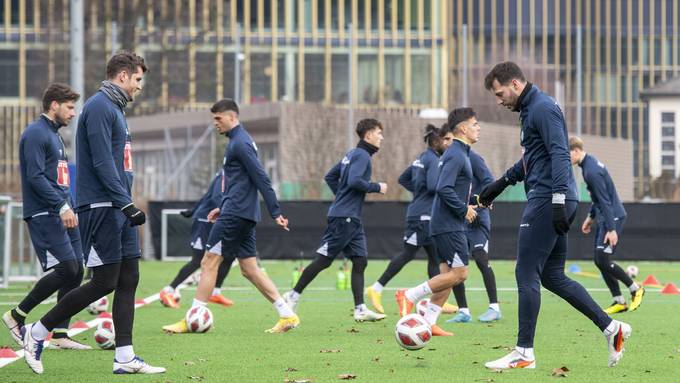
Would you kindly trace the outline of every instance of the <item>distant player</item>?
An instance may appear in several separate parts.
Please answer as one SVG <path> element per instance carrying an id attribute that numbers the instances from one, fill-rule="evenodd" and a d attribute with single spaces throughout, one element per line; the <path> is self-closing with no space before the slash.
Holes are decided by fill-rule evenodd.
<path id="1" fill-rule="evenodd" d="M 466 234 L 467 222 L 472 222 L 476 217 L 477 213 L 474 206 L 469 205 L 473 174 L 469 159 L 470 145 L 478 141 L 480 128 L 472 108 L 457 108 L 449 114 L 447 126 L 454 136 L 454 141 L 438 161 L 439 174 L 431 212 L 430 230 L 440 261 L 440 274 L 413 288 L 398 290 L 396 294 L 397 305 L 401 316 L 407 315 L 418 301 L 432 294 L 428 304 L 425 319 L 431 326 L 433 336 L 453 336 L 436 324 L 442 311 L 442 307 L 448 298 L 453 287 L 464 282 L 468 275 L 468 244 Z"/>
<path id="2" fill-rule="evenodd" d="M 351 284 L 354 301 L 354 320 L 359 321 L 376 321 L 384 319 L 386 315 L 369 310 L 364 303 L 364 272 L 367 265 L 367 245 L 362 220 L 362 209 L 366 193 L 387 193 L 387 184 L 370 182 L 372 172 L 371 157 L 379 150 L 383 137 L 383 126 L 377 119 L 363 119 L 356 125 L 356 132 L 360 139 L 356 148 L 350 150 L 339 163 L 333 166 L 325 177 L 326 182 L 336 196 L 328 211 L 327 227 L 315 259 L 304 270 L 293 290 L 284 294 L 284 298 L 295 309 L 303 291 L 321 271 L 329 267 L 335 258 L 341 253 L 352 261 Z"/>
<path id="3" fill-rule="evenodd" d="M 413 194 L 413 199 L 407 208 L 406 217 L 406 229 L 404 233 L 403 252 L 392 259 L 378 281 L 366 289 L 366 293 L 376 311 L 384 314 L 381 297 L 384 286 L 408 263 L 415 258 L 417 251 L 422 247 L 428 256 L 428 276 L 431 278 L 439 274 L 439 260 L 437 256 L 436 249 L 430 235 L 430 216 L 437 183 L 439 158 L 453 140 L 453 134 L 445 129 L 445 133 L 429 123 L 425 129 L 423 140 L 429 147 L 421 153 L 413 163 L 406 168 L 399 178 L 399 182 L 402 186 Z M 450 313 L 455 312 L 456 308 L 452 306 Z"/>
<path id="4" fill-rule="evenodd" d="M 517 344 L 514 350 L 502 358 L 486 363 L 486 367 L 492 369 L 535 368 L 534 338 L 540 305 L 541 285 L 562 298 L 590 319 L 604 334 L 609 350 L 608 366 L 615 366 L 622 357 L 624 340 L 630 336 L 632 330 L 630 325 L 612 319 L 602 311 L 584 288 L 578 283 L 568 278 L 564 272 L 567 250 L 567 233 L 575 215 L 577 204 L 576 186 L 569 158 L 568 137 L 564 116 L 557 102 L 526 80 L 520 68 L 514 62 L 503 62 L 495 66 L 485 78 L 485 87 L 497 98 L 497 104 L 519 113 L 521 126 L 520 141 L 522 148 L 522 158 L 501 177 L 483 189 L 479 197 L 480 204 L 487 207 L 508 186 L 523 181 L 527 197 L 527 203 L 519 228 L 517 261 L 515 271 L 518 290 L 518 309 L 519 323 Z"/>
<path id="5" fill-rule="evenodd" d="M 23 339 L 25 360 L 35 373 L 41 374 L 43 370 L 41 357 L 44 340 L 52 329 L 96 300 L 114 291 L 113 310 L 116 349 L 113 364 L 113 374 L 153 374 L 165 372 L 165 368 L 151 366 L 135 355 L 132 344 L 132 333 L 134 318 L 135 294 L 139 279 L 139 259 L 141 255 L 137 226 L 145 223 L 145 214 L 134 205 L 131 194 L 133 177 L 131 139 L 124 112 L 126 106 L 141 89 L 142 78 L 147 69 L 143 58 L 131 52 L 124 51 L 113 55 L 106 65 L 107 79 L 95 94 L 87 100 L 79 117 L 76 138 L 77 175 L 76 182 L 76 194 L 78 218 L 87 266 L 93 269 L 92 279 L 87 283 L 71 291 L 37 322 L 26 325 Z"/>
<path id="6" fill-rule="evenodd" d="M 281 229 L 288 230 L 288 220 L 282 215 L 277 198 L 268 176 L 258 158 L 256 144 L 240 122 L 238 104 L 230 99 L 224 99 L 215 103 L 211 109 L 213 121 L 216 131 L 229 137 L 229 143 L 226 147 L 223 162 L 225 189 L 220 206 L 212 210 L 208 215 L 208 220 L 214 223 L 205 246 L 206 250 L 201 262 L 201 276 L 192 307 L 205 306 L 213 291 L 219 267 L 226 258 L 234 257 L 238 259 L 242 274 L 271 302 L 278 313 L 279 319 L 274 327 L 265 331 L 271 333 L 280 333 L 288 331 L 298 326 L 300 322 L 298 317 L 283 299 L 272 281 L 257 265 L 255 228 L 261 217 L 258 193 L 262 195 L 270 215 Z M 183 319 L 175 324 L 164 326 L 163 330 L 175 333 L 183 333 L 188 332 L 187 322 Z"/>
<path id="7" fill-rule="evenodd" d="M 485 312 L 477 318 L 482 322 L 491 322 L 500 320 L 502 316 L 498 302 L 495 276 L 489 261 L 489 243 L 491 227 L 489 208 L 477 207 L 477 218 L 472 222 L 467 224 L 467 230 L 466 234 L 471 255 L 482 275 L 489 302 L 489 306 Z M 480 155 L 472 149 L 468 152 L 473 174 L 472 196 L 469 205 L 478 205 L 477 198 L 483 187 L 493 182 L 493 176 Z M 455 316 L 446 322 L 454 322 L 465 323 L 471 321 L 471 316 L 467 302 L 464 282 L 453 287 L 453 292 L 460 310 Z"/>
<path id="8" fill-rule="evenodd" d="M 70 291 L 80 285 L 83 275 L 83 253 L 77 218 L 73 210 L 74 205 L 69 192 L 70 183 L 66 148 L 58 131 L 62 127 L 68 125 L 75 115 L 75 103 L 81 96 L 65 84 L 56 83 L 49 85 L 42 97 L 43 114 L 26 128 L 20 138 L 19 154 L 21 175 L 24 219 L 28 227 L 31 240 L 44 272 L 53 271 L 44 275 L 17 306 L 3 315 L 2 319 L 16 342 L 22 345 L 21 329 L 29 312 L 39 304 L 58 290 L 58 302 Z M 71 317 L 68 317 L 54 326 L 50 348 L 73 349 L 88 349 L 92 348 L 68 337 L 67 333 Z"/>
<path id="9" fill-rule="evenodd" d="M 583 177 L 591 196 L 592 204 L 589 214 L 583 223 L 582 231 L 585 235 L 590 233 L 593 222 L 597 219 L 597 226 L 595 236 L 594 261 L 600 272 L 614 299 L 613 304 L 605 309 L 605 313 L 612 314 L 627 311 L 634 311 L 640 306 L 645 292 L 644 288 L 635 283 L 618 264 L 611 260 L 620 239 L 626 218 L 626 212 L 619 198 L 614 184 L 606 167 L 593 156 L 584 151 L 583 141 L 578 137 L 570 137 L 569 144 L 572 164 L 582 167 Z M 628 287 L 632 297 L 630 305 L 627 305 L 619 287 L 618 280 Z"/>
<path id="10" fill-rule="evenodd" d="M 179 299 L 181 295 L 177 287 L 199 269 L 209 234 L 213 224 L 206 219 L 210 211 L 220 206 L 224 189 L 223 172 L 219 171 L 214 178 L 206 192 L 191 210 L 185 210 L 180 213 L 183 217 L 192 218 L 191 239 L 192 259 L 181 268 L 172 282 L 160 291 L 160 301 L 164 306 L 172 308 L 179 308 Z M 216 285 L 208 301 L 228 307 L 233 305 L 233 301 L 221 295 L 221 287 L 230 270 L 235 257 L 229 254 L 220 265 L 217 274 Z"/>

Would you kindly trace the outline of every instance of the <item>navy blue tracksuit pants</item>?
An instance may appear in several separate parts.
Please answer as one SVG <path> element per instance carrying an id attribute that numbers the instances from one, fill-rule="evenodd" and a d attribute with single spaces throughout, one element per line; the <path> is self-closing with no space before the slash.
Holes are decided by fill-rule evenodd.
<path id="1" fill-rule="evenodd" d="M 517 347 L 533 347 L 536 324 L 541 302 L 540 289 L 541 285 L 562 298 L 587 317 L 603 330 L 609 325 L 612 319 L 600 308 L 581 285 L 567 277 L 564 272 L 567 253 L 567 235 L 558 235 L 553 228 L 552 217 L 552 200 L 547 198 L 536 198 L 529 200 L 524 211 L 519 231 L 518 244 L 518 254 L 515 272 L 518 287 L 519 303 L 518 313 L 519 319 L 518 338 Z M 574 219 L 577 205 L 576 201 L 566 201 L 566 207 L 570 223 Z"/>

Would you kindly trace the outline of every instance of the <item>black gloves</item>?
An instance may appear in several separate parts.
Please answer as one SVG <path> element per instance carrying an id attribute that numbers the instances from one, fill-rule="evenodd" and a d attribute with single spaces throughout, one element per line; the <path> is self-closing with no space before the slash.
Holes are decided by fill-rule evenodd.
<path id="1" fill-rule="evenodd" d="M 558 235 L 564 235 L 569 231 L 570 225 L 567 215 L 566 208 L 566 204 L 552 203 L 553 218 L 552 220 L 554 228 Z"/>
<path id="2" fill-rule="evenodd" d="M 193 210 L 191 209 L 185 209 L 187 210 L 182 210 L 179 214 L 185 218 L 191 218 L 193 214 Z"/>
<path id="3" fill-rule="evenodd" d="M 504 176 L 483 188 L 478 197 L 478 202 L 485 206 L 490 206 L 495 198 L 499 196 L 509 184 L 509 183 Z"/>
<path id="4" fill-rule="evenodd" d="M 123 213 L 131 223 L 131 226 L 136 226 L 144 224 L 146 220 L 144 212 L 139 209 L 132 203 L 120 209 Z"/>

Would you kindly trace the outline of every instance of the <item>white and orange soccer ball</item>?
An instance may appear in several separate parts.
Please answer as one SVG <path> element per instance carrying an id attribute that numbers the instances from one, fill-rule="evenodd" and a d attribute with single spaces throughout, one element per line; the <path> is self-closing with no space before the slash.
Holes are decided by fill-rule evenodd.
<path id="1" fill-rule="evenodd" d="M 427 312 L 427 308 L 430 301 L 431 300 L 426 298 L 421 300 L 417 302 L 416 307 L 416 313 L 422 316 L 424 318 Z"/>
<path id="2" fill-rule="evenodd" d="M 633 265 L 629 265 L 628 267 L 627 265 L 626 271 L 627 275 L 631 278 L 635 278 L 638 276 L 639 272 L 639 270 L 637 266 Z"/>
<path id="3" fill-rule="evenodd" d="M 86 311 L 90 313 L 90 314 L 97 315 L 107 311 L 109 303 L 109 299 L 105 296 L 91 303 L 86 309 Z"/>
<path id="4" fill-rule="evenodd" d="M 115 348 L 115 333 L 113 321 L 109 319 L 103 319 L 98 325 L 94 333 L 94 339 L 97 345 L 101 348 L 106 350 L 110 350 Z"/>
<path id="5" fill-rule="evenodd" d="M 420 314 L 408 314 L 400 319 L 396 324 L 395 337 L 398 344 L 403 348 L 409 350 L 418 350 L 424 347 L 430 340 L 432 336 L 431 326 L 427 322 Z"/>
<path id="6" fill-rule="evenodd" d="M 203 306 L 196 306 L 187 311 L 185 318 L 187 326 L 190 332 L 199 333 L 203 333 L 208 331 L 212 328 L 213 322 L 213 316 L 211 312 L 207 307 Z"/>

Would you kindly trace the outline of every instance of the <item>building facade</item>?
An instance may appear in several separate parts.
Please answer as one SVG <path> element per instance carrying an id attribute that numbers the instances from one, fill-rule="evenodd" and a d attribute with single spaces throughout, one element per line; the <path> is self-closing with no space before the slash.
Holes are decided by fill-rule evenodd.
<path id="1" fill-rule="evenodd" d="M 465 99 L 482 114 L 482 119 L 514 123 L 517 117 L 494 106 L 492 98 L 483 90 L 483 77 L 494 63 L 509 60 L 517 61 L 523 68 L 528 79 L 556 98 L 565 111 L 570 131 L 576 132 L 578 125 L 578 49 L 580 45 L 582 79 L 581 124 L 583 133 L 615 138 L 633 139 L 634 172 L 637 198 L 641 198 L 649 193 L 650 176 L 649 151 L 650 136 L 647 127 L 648 109 L 639 96 L 640 91 L 680 74 L 680 33 L 679 24 L 680 10 L 678 0 L 628 0 L 610 1 L 588 0 L 488 0 L 476 1 L 452 0 L 449 9 L 451 49 L 450 105 L 460 105 Z M 468 89 L 468 95 L 463 94 L 463 89 Z"/>

